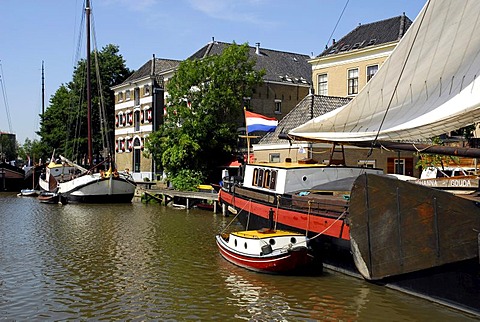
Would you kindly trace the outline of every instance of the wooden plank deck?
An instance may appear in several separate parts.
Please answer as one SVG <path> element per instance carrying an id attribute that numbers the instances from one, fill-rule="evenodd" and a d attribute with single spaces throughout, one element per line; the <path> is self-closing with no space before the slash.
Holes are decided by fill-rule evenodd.
<path id="1" fill-rule="evenodd" d="M 175 201 L 180 199 L 185 201 L 185 208 L 189 209 L 199 202 L 205 202 L 205 201 L 213 203 L 213 211 L 216 212 L 218 203 L 218 192 L 206 192 L 202 191 L 192 192 L 179 191 L 171 189 L 163 188 L 149 188 L 137 187 L 137 195 L 143 196 L 143 199 L 147 202 L 152 199 L 166 206 L 170 204 L 175 205 Z"/>

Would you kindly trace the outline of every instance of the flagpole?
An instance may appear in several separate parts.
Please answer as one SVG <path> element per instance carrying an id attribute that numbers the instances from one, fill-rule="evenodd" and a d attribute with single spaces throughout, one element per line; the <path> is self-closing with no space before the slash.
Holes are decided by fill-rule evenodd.
<path id="1" fill-rule="evenodd" d="M 247 158 L 246 163 L 249 164 L 250 148 L 250 139 L 248 131 L 247 119 L 246 114 L 246 108 L 244 105 L 244 114 L 246 129 L 247 148 Z"/>

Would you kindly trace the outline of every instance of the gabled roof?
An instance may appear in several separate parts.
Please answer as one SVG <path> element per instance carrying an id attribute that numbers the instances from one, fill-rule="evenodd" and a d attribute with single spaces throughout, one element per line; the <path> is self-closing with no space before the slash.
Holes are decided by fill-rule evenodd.
<path id="1" fill-rule="evenodd" d="M 370 46 L 375 46 L 400 40 L 413 22 L 404 14 L 403 15 L 359 26 L 321 53 L 318 57 L 338 54 L 364 48 Z"/>
<path id="2" fill-rule="evenodd" d="M 287 83 L 304 84 L 306 87 L 311 81 L 311 74 L 312 76 L 311 66 L 307 61 L 311 58 L 307 55 L 279 51 L 261 48 L 259 43 L 256 47 L 249 46 L 250 50 L 249 55 L 256 60 L 255 70 L 265 69 L 266 73 L 264 77 L 264 81 L 271 81 Z M 200 59 L 214 55 L 220 55 L 227 46 L 232 45 L 229 43 L 212 41 L 193 54 L 187 59 Z"/>
<path id="3" fill-rule="evenodd" d="M 152 75 L 152 65 L 153 59 L 148 61 L 131 75 L 121 84 L 126 83 L 136 80 L 144 78 L 148 76 Z M 159 74 L 163 71 L 174 68 L 178 66 L 181 60 L 163 59 L 159 58 L 155 58 L 155 74 Z"/>
<path id="4" fill-rule="evenodd" d="M 296 107 L 289 112 L 279 123 L 275 131 L 267 133 L 259 142 L 259 144 L 277 144 L 286 143 L 286 141 L 278 138 L 280 133 L 288 133 L 290 130 L 299 126 L 318 116 L 322 115 L 346 104 L 351 100 L 351 98 L 335 97 L 331 96 L 311 95 L 312 94 L 306 96 L 303 100 L 298 103 Z"/>

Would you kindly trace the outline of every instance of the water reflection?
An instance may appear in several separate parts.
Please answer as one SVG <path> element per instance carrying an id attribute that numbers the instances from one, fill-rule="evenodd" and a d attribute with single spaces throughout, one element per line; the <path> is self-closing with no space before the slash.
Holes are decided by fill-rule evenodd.
<path id="1" fill-rule="evenodd" d="M 232 265 L 219 256 L 213 236 L 229 223 L 230 219 L 204 211 L 173 210 L 155 205 L 132 204 L 128 205 L 44 205 L 31 198 L 18 198 L 13 194 L 0 193 L 0 290 L 0 317 L 9 320 L 216 320 L 279 321 L 353 320 L 357 321 L 388 320 L 393 321 L 468 320 L 470 317 L 410 296 L 339 274 L 328 272 L 319 277 L 274 276 L 251 272 Z M 240 225 L 234 225 L 231 229 L 241 229 Z"/>

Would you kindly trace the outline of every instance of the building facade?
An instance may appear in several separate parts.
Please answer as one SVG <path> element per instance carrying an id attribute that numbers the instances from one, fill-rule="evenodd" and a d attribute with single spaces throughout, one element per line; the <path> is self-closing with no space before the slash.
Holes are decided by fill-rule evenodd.
<path id="1" fill-rule="evenodd" d="M 150 181 L 156 179 L 157 172 L 153 160 L 143 154 L 145 142 L 151 132 L 158 128 L 163 119 L 165 96 L 164 85 L 173 74 L 180 61 L 165 59 L 158 59 L 154 57 L 135 72 L 121 84 L 111 87 L 115 95 L 115 157 L 117 168 L 131 173 L 135 181 Z"/>
<path id="2" fill-rule="evenodd" d="M 338 41 L 333 40 L 333 44 L 318 56 L 309 61 L 312 67 L 312 81 L 316 94 L 328 96 L 351 97 L 355 96 L 375 74 L 391 53 L 412 23 L 410 19 L 404 15 L 368 24 L 360 25 Z"/>

